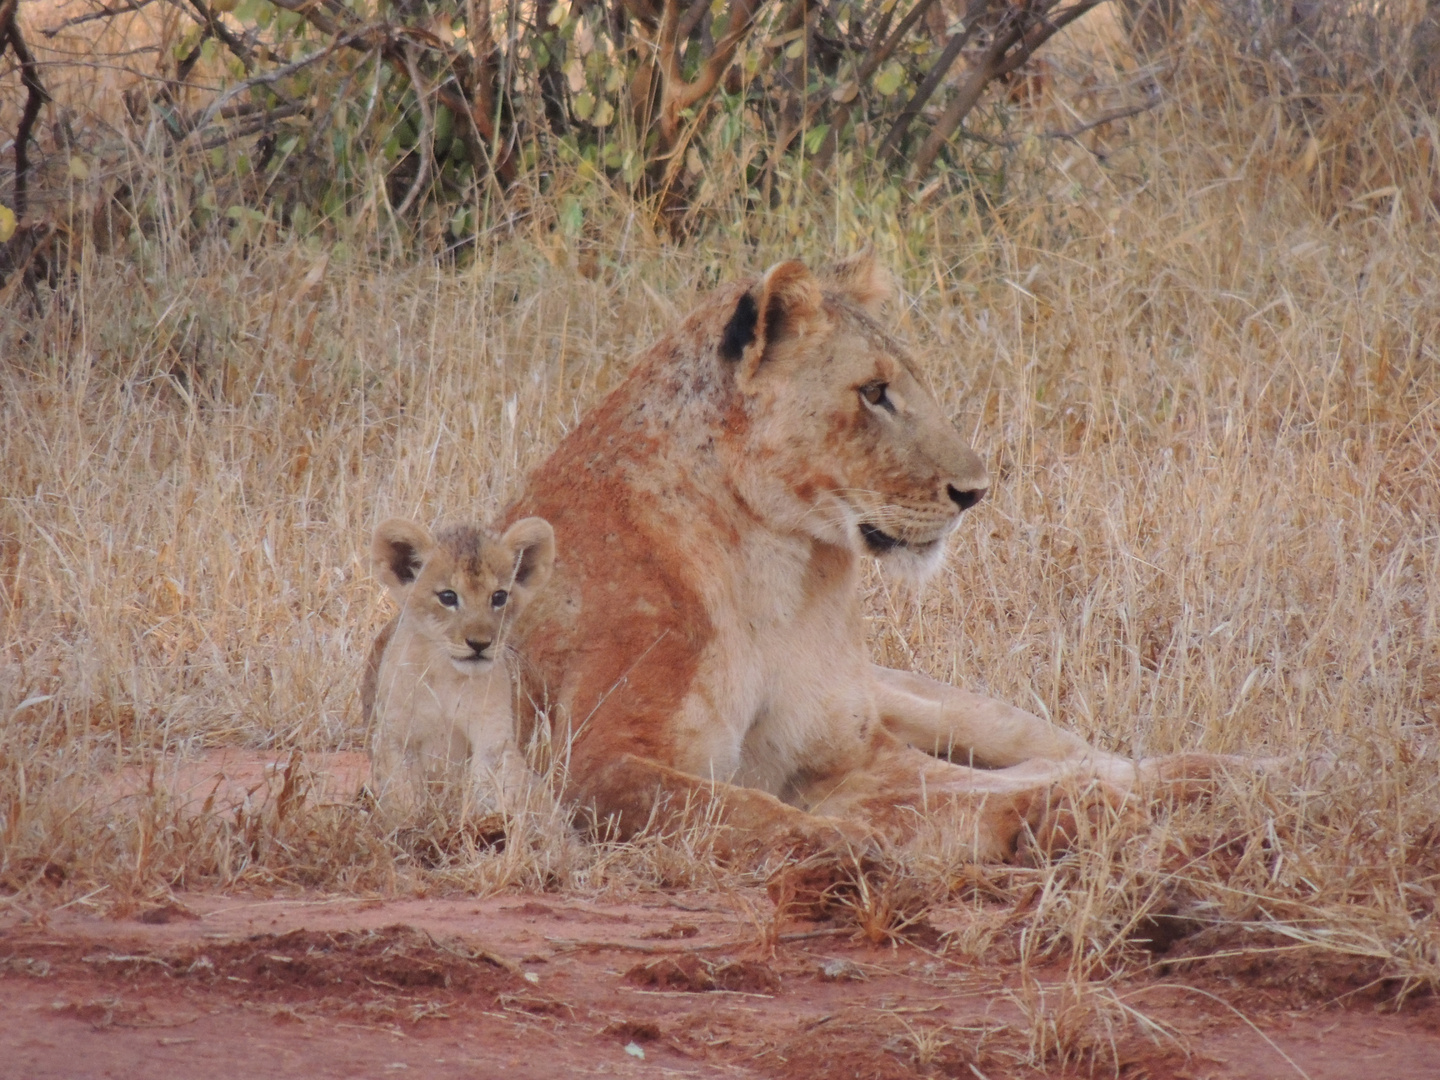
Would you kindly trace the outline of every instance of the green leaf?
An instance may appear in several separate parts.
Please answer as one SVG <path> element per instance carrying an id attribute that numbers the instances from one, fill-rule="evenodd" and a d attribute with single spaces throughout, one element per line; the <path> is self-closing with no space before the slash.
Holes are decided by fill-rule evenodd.
<path id="1" fill-rule="evenodd" d="M 559 217 L 559 222 L 564 233 L 571 236 L 578 235 L 583 226 L 583 210 L 578 200 L 572 196 L 567 196 L 562 202 Z"/>
<path id="2" fill-rule="evenodd" d="M 875 76 L 873 84 L 878 93 L 887 97 L 893 95 L 905 80 L 906 74 L 904 66 L 896 62 L 892 62 L 887 65 Z"/>
<path id="3" fill-rule="evenodd" d="M 575 97 L 572 104 L 572 111 L 578 120 L 587 121 L 595 109 L 596 103 L 594 97 L 587 91 L 583 91 Z"/>
<path id="4" fill-rule="evenodd" d="M 562 71 L 566 78 L 571 93 L 579 93 L 585 88 L 586 80 L 585 68 L 582 59 L 578 56 L 574 56 L 563 66 Z"/>
<path id="5" fill-rule="evenodd" d="M 570 3 L 568 2 L 557 3 L 553 6 L 547 16 L 547 24 L 552 27 L 557 26 L 570 14 Z"/>
<path id="6" fill-rule="evenodd" d="M 629 151 L 625 156 L 622 166 L 622 175 L 626 183 L 633 186 L 642 176 L 644 169 L 644 160 L 642 156 Z"/>
<path id="7" fill-rule="evenodd" d="M 438 146 L 444 145 L 450 139 L 453 129 L 454 117 L 449 108 L 443 105 L 439 105 L 436 110 L 434 120 L 434 143 Z"/>
<path id="8" fill-rule="evenodd" d="M 609 100 L 602 100 L 595 112 L 593 120 L 594 125 L 598 128 L 603 128 L 608 126 L 614 118 L 615 110 L 613 106 Z"/>
<path id="9" fill-rule="evenodd" d="M 804 143 L 806 151 L 813 156 L 818 152 L 830 129 L 830 124 L 820 124 L 806 132 Z"/>

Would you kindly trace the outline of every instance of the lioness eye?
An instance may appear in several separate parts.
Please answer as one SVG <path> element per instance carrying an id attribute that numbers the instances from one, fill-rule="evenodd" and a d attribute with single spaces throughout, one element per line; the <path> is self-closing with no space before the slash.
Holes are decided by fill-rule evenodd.
<path id="1" fill-rule="evenodd" d="M 504 590 L 497 590 L 492 594 L 491 601 L 492 607 L 497 608 L 503 607 L 506 603 L 508 599 L 508 593 Z"/>
<path id="2" fill-rule="evenodd" d="M 437 598 L 442 605 L 448 608 L 454 608 L 458 606 L 458 597 L 455 591 L 451 590 L 443 590 L 436 593 Z"/>
<path id="3" fill-rule="evenodd" d="M 869 405 L 893 409 L 887 397 L 888 384 L 883 381 L 877 380 L 866 384 L 860 388 L 860 394 Z"/>

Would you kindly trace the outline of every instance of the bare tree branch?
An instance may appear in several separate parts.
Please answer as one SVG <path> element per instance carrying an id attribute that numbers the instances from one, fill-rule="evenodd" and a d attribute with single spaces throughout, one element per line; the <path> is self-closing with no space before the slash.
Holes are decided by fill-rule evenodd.
<path id="1" fill-rule="evenodd" d="M 1045 42 L 1061 29 L 1098 5 L 1101 0 L 1082 0 L 1051 15 L 1046 0 L 1030 0 L 1026 5 L 1008 8 L 995 30 L 992 42 L 922 144 L 912 164 L 911 176 L 919 179 L 931 171 L 942 148 L 977 104 L 989 83 L 1021 66 Z"/>
<path id="2" fill-rule="evenodd" d="M 39 78 L 37 65 L 24 40 L 18 25 L 18 0 L 0 0 L 0 54 L 8 46 L 15 54 L 20 64 L 22 83 L 28 92 L 14 143 L 15 171 L 12 209 L 17 219 L 23 219 L 28 205 L 29 144 L 41 108 L 50 98 Z"/>
<path id="3" fill-rule="evenodd" d="M 129 0 L 127 4 L 110 7 L 102 5 L 98 10 L 70 18 L 55 26 L 41 30 L 42 35 L 49 39 L 70 28 L 93 21 L 110 18 L 133 12 L 138 12 L 157 0 Z"/>
<path id="4" fill-rule="evenodd" d="M 882 157 L 897 147 L 915 119 L 941 84 L 963 49 L 983 28 L 982 18 L 990 0 L 971 0 L 964 15 L 963 26 L 950 38 L 940 56 L 883 139 L 877 151 L 877 156 Z"/>
<path id="5" fill-rule="evenodd" d="M 290 76 L 329 56 L 339 49 L 367 40 L 372 41 L 376 32 L 375 28 L 366 28 L 350 34 L 342 35 L 324 47 L 284 66 L 259 73 L 231 86 L 215 97 L 193 126 L 192 131 L 200 131 L 207 127 L 226 104 L 235 97 L 257 86 L 270 84 Z"/>
<path id="6" fill-rule="evenodd" d="M 869 52 L 856 71 L 853 87 L 857 96 L 861 87 L 865 86 L 880 68 L 893 54 L 910 30 L 936 0 L 918 0 L 887 39 L 883 34 L 891 12 L 886 12 L 876 34 L 877 41 L 883 38 L 883 43 Z M 815 168 L 822 169 L 828 164 L 838 144 L 839 136 L 849 122 L 853 107 L 853 98 L 840 104 L 833 115 L 830 128 L 813 161 Z"/>
<path id="7" fill-rule="evenodd" d="M 1163 99 L 1157 88 L 1152 90 L 1145 101 L 1135 105 L 1111 110 L 1075 127 L 1067 129 L 1053 129 L 1038 133 L 1035 137 L 1055 140 L 1076 141 L 1079 135 L 1107 124 L 1137 115 L 1155 108 Z M 1024 140 L 1007 140 L 972 132 L 962 127 L 955 131 L 956 137 L 1001 149 L 1014 150 L 1020 147 Z"/>

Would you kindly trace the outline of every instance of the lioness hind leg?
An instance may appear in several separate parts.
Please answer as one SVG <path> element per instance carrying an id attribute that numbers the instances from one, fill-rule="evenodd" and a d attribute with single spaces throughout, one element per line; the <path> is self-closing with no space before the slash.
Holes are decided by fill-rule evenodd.
<path id="1" fill-rule="evenodd" d="M 790 805 L 765 792 L 697 777 L 638 755 L 623 754 L 592 768 L 585 761 L 575 763 L 568 795 L 597 830 L 627 840 L 643 830 L 674 832 L 699 826 L 719 829 L 718 854 L 731 862 L 758 864 L 778 855 L 802 858 L 832 854 L 847 856 L 870 851 L 875 840 L 871 831 L 860 823 L 818 816 Z"/>
<path id="2" fill-rule="evenodd" d="M 980 770 L 939 760 L 887 737 L 867 766 L 823 787 L 811 786 L 806 793 L 816 800 L 806 805 L 813 813 L 855 821 L 900 844 L 938 825 L 947 837 L 967 844 L 974 861 L 1015 862 L 1061 853 L 1109 821 L 1129 826 L 1135 814 L 1123 789 L 1092 777 L 1077 777 L 1057 763 L 1037 761 L 1008 769 Z"/>

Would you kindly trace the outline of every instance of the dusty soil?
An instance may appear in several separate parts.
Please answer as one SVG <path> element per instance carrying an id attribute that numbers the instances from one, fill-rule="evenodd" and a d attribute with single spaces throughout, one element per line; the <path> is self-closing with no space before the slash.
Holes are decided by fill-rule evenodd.
<path id="1" fill-rule="evenodd" d="M 1149 969 L 1078 994 L 1060 975 L 952 948 L 969 921 L 1010 917 L 1000 905 L 972 901 L 930 911 L 907 942 L 872 944 L 850 925 L 777 919 L 763 888 L 715 893 L 665 891 L 585 898 L 559 894 L 430 899 L 341 896 L 275 897 L 186 893 L 118 920 L 87 913 L 80 903 L 50 910 L 0 899 L 0 1077 L 214 1077 L 381 1078 L 420 1072 L 436 1077 L 709 1076 L 881 1080 L 918 1077 L 1112 1076 L 1166 1078 L 1440 1078 L 1440 1002 L 1425 996 L 1394 1009 L 1392 989 L 1341 963 L 1305 961 L 1280 948 L 1194 963 L 1196 955 L 1228 951 L 1200 936 L 1180 941 Z M 236 755 L 207 777 L 128 778 L 121 787 L 164 781 L 183 799 L 226 803 L 264 784 L 276 765 Z M 326 763 L 339 795 L 353 784 L 364 758 L 341 755 Z"/>
<path id="2" fill-rule="evenodd" d="M 389 1077 L 420 1069 L 439 1077 L 613 1075 L 826 1077 L 1017 1076 L 1084 1074 L 1053 1059 L 1041 1072 L 1027 1065 L 1034 1033 L 1020 971 L 950 959 L 917 945 L 881 946 L 855 941 L 847 928 L 800 924 L 769 941 L 739 910 L 760 900 L 675 893 L 584 903 L 554 896 L 389 901 L 342 897 L 268 900 L 194 894 L 122 922 L 63 911 L 0 923 L 0 1075 L 31 1078 L 208 1076 Z M 1138 1077 L 1440 1077 L 1440 1009 L 1427 1000 L 1387 1013 L 1366 1002 L 1343 1008 L 1308 1000 L 1281 986 L 1241 985 L 1232 974 L 1181 984 L 1157 973 L 1114 986 L 1117 997 L 1167 1029 L 1155 1038 L 1118 1026 L 1120 1074 Z M 1058 977 L 1040 977 L 1049 1015 L 1064 1027 L 1067 1005 Z M 1226 1003 L 1243 999 L 1243 1016 Z"/>

